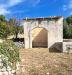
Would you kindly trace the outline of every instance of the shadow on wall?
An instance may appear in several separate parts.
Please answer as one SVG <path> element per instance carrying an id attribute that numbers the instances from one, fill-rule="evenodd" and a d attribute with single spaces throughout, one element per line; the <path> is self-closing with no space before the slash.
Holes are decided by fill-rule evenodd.
<path id="1" fill-rule="evenodd" d="M 52 45 L 49 49 L 49 52 L 61 53 L 62 51 L 62 42 L 56 42 L 56 43 Z"/>
<path id="2" fill-rule="evenodd" d="M 33 48 L 47 48 L 48 46 L 48 31 L 44 28 L 36 28 L 31 31 L 33 31 L 32 36 L 32 44 Z"/>

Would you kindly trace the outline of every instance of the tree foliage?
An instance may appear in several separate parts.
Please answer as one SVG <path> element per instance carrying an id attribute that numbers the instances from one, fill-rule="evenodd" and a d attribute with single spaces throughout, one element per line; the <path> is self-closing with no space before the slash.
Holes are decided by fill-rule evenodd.
<path id="1" fill-rule="evenodd" d="M 7 21 L 5 17 L 6 16 L 0 15 L 0 38 L 5 38 L 10 35 L 16 35 L 16 39 L 18 35 L 18 33 L 23 33 L 23 28 L 24 27 L 20 26 L 20 22 L 17 20 L 13 18 L 12 18 Z M 67 39 L 71 39 L 72 37 L 72 16 L 70 16 L 66 18 L 64 20 L 63 35 L 65 35 L 63 37 Z"/>
<path id="2" fill-rule="evenodd" d="M 16 39 L 18 37 L 18 33 L 23 33 L 23 26 L 20 26 L 20 22 L 17 20 L 12 18 L 12 19 L 9 20 L 9 25 L 12 27 L 10 28 L 11 32 L 9 32 L 16 35 Z"/>
<path id="3" fill-rule="evenodd" d="M 65 20 L 64 18 L 64 22 L 63 33 L 64 36 L 62 36 L 66 39 L 72 39 L 72 16 L 67 17 Z"/>
<path id="4" fill-rule="evenodd" d="M 24 27 L 20 26 L 20 22 L 19 22 L 15 19 L 13 18 L 9 19 L 9 21 L 6 20 L 5 17 L 6 16 L 0 15 L 0 38 L 5 38 L 10 35 L 16 35 L 16 39 L 19 32 L 23 32 L 23 28 Z"/>
<path id="5" fill-rule="evenodd" d="M 0 16 L 0 22 L 3 21 L 5 21 L 5 16 L 1 15 Z"/>
<path id="6" fill-rule="evenodd" d="M 70 16 L 66 18 L 66 20 L 69 25 L 72 24 L 72 16 Z"/>
<path id="7" fill-rule="evenodd" d="M 1 15 L 0 18 L 0 38 L 8 37 L 7 36 L 7 31 L 8 31 L 6 23 L 8 22 L 6 20 L 5 22 L 5 17 Z"/>

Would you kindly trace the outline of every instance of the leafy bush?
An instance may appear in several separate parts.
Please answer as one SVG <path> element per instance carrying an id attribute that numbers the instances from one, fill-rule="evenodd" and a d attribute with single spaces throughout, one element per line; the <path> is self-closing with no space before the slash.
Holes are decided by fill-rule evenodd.
<path id="1" fill-rule="evenodd" d="M 19 49 L 15 46 L 13 42 L 9 40 L 8 40 L 4 41 L 4 42 L 0 44 L 0 54 L 2 54 L 3 55 L 5 59 L 3 59 L 4 63 L 4 65 L 8 65 L 15 69 L 16 68 L 15 64 L 16 66 L 16 61 L 17 63 L 20 59 L 19 58 Z M 7 58 L 7 59 L 6 60 L 6 58 Z"/>

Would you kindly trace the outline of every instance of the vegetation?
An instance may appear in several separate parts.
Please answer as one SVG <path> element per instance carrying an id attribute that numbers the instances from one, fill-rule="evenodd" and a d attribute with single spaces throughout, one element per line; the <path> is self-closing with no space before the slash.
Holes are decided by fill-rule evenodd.
<path id="1" fill-rule="evenodd" d="M 23 28 L 24 27 L 20 26 L 20 22 L 19 22 L 15 19 L 14 18 L 7 20 L 6 20 L 5 16 L 1 15 L 0 16 L 0 39 L 5 39 L 5 40 L 3 43 L 0 43 L 0 55 L 2 55 L 1 59 L 2 58 L 4 59 L 2 59 L 4 64 L 2 65 L 5 65 L 7 68 L 8 65 L 14 69 L 16 68 L 16 63 L 20 60 L 19 57 L 19 50 L 11 40 L 6 40 L 6 39 L 9 35 L 16 35 L 16 39 L 18 34 L 19 33 L 23 33 Z"/>
<path id="2" fill-rule="evenodd" d="M 8 65 L 14 69 L 16 68 L 16 61 L 17 63 L 20 59 L 19 58 L 19 49 L 15 46 L 13 42 L 9 40 L 8 40 L 4 41 L 4 42 L 0 44 L 0 55 L 4 55 L 2 56 L 6 59 L 3 59 L 3 62 L 6 67 L 8 66 Z"/>
<path id="3" fill-rule="evenodd" d="M 13 18 L 11 20 L 10 18 L 8 22 L 5 17 L 6 16 L 0 15 L 0 38 L 5 38 L 10 35 L 16 35 L 16 39 L 18 34 L 18 33 L 22 33 L 23 32 L 23 28 L 24 27 L 20 26 L 20 22 Z"/>
<path id="4" fill-rule="evenodd" d="M 10 19 L 9 22 L 9 27 L 10 31 L 9 29 L 10 33 L 10 35 L 14 34 L 16 37 L 17 39 L 18 33 L 22 33 L 23 32 L 23 28 L 24 27 L 20 26 L 20 22 L 15 19 Z M 12 28 L 10 28 L 10 27 L 11 27 Z"/>
<path id="5" fill-rule="evenodd" d="M 9 21 L 6 20 L 5 16 L 1 15 L 0 16 L 0 38 L 5 38 L 10 35 L 14 35 L 12 34 L 16 35 L 16 39 L 18 35 L 18 33 L 23 33 L 23 28 L 24 27 L 20 26 L 20 22 L 17 20 L 13 18 L 9 19 Z M 72 37 L 72 16 L 70 16 L 64 19 L 64 31 L 63 29 L 64 38 L 69 39 L 67 38 L 71 39 Z"/>
<path id="6" fill-rule="evenodd" d="M 0 38 L 8 37 L 7 36 L 7 27 L 5 18 L 2 14 L 0 17 Z"/>
<path id="7" fill-rule="evenodd" d="M 2 57 L 6 58 L 3 60 L 5 66 L 9 65 L 10 66 L 14 69 L 16 68 L 16 62 L 19 61 L 19 49 L 15 46 L 13 42 L 9 40 L 8 40 L 4 41 L 4 42 L 0 44 L 0 54 L 4 56 Z M 8 20 L 6 20 L 5 16 L 1 15 L 0 16 L 0 38 L 3 38 L 1 39 L 5 38 L 10 35 L 16 35 L 16 39 L 18 34 L 19 33 L 23 33 L 23 28 L 24 27 L 20 26 L 20 22 L 17 20 L 13 18 L 12 18 Z M 65 36 L 62 36 L 66 39 L 71 39 L 72 37 L 72 16 L 70 16 L 64 19 L 63 35 Z"/>
<path id="8" fill-rule="evenodd" d="M 19 60 L 19 50 L 11 40 L 6 40 L 2 43 L 0 43 L 0 54 L 2 57 L 0 58 L 3 58 L 2 61 L 4 64 L 3 65 L 7 67 L 8 66 L 12 67 L 14 70 L 16 68 L 16 64 Z M 22 32 L 23 29 L 21 25 L 20 27 L 19 24 L 16 19 L 12 19 L 6 20 L 5 16 L 1 15 L 0 16 L 0 39 L 6 39 L 7 37 L 7 36 L 11 35 L 15 35 L 16 33 L 16 37 L 17 39 L 17 35 L 20 31 L 22 34 L 23 30 Z"/>
<path id="9" fill-rule="evenodd" d="M 20 26 L 20 22 L 17 20 L 13 18 L 12 18 L 7 21 L 5 17 L 6 16 L 0 15 L 0 38 L 5 38 L 10 35 L 15 35 L 17 39 L 18 33 L 23 33 L 23 28 L 24 27 Z M 62 36 L 66 39 L 71 39 L 72 37 L 72 16 L 70 16 L 66 18 L 65 17 L 64 22 L 63 35 L 65 36 Z"/>
<path id="10" fill-rule="evenodd" d="M 65 36 L 62 36 L 66 39 L 72 39 L 72 16 L 70 16 L 65 19 L 64 20 L 64 24 L 63 35 Z"/>

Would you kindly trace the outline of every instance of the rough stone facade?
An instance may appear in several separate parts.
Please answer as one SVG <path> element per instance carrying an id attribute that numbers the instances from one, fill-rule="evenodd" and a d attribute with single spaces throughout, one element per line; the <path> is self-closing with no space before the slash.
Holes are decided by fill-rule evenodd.
<path id="1" fill-rule="evenodd" d="M 72 39 L 64 39 L 63 42 L 63 52 L 70 53 L 72 53 Z"/>
<path id="2" fill-rule="evenodd" d="M 32 48 L 32 30 L 36 28 L 42 28 L 46 29 L 48 33 L 48 38 L 47 36 L 48 40 L 47 39 L 48 43 L 48 48 L 51 48 L 55 46 L 55 44 L 62 42 L 63 42 L 63 17 L 59 16 L 61 17 L 51 17 L 45 18 L 41 18 L 27 19 L 29 18 L 24 19 L 24 37 L 25 41 L 24 39 L 25 43 L 25 48 Z"/>

